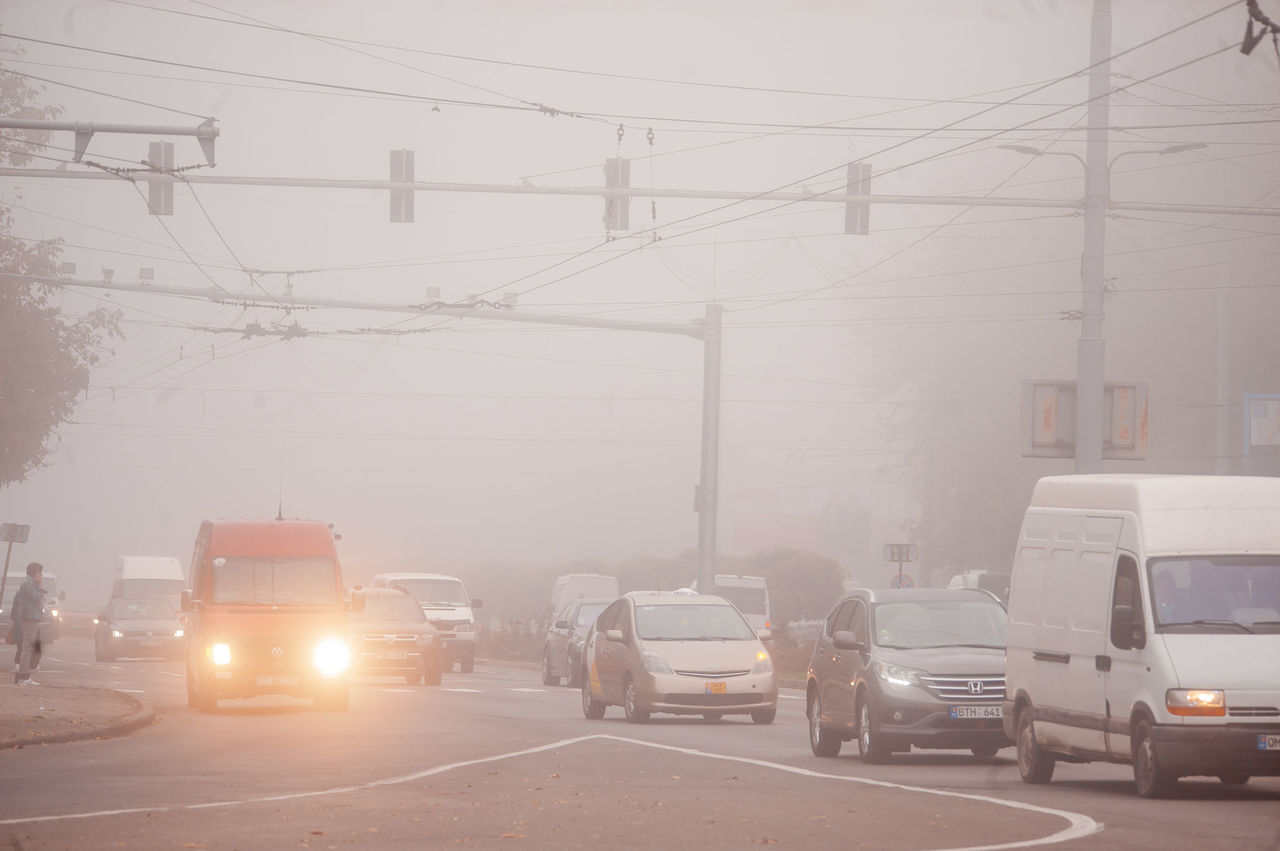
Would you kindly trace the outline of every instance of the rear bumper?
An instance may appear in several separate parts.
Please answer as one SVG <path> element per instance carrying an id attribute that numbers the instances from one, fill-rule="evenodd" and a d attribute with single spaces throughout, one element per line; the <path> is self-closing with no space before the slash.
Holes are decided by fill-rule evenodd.
<path id="1" fill-rule="evenodd" d="M 1280 776 L 1280 749 L 1260 749 L 1260 737 L 1280 737 L 1280 724 L 1263 725 L 1226 725 L 1218 727 L 1160 725 L 1153 728 L 1151 736 L 1158 763 L 1164 768 L 1181 776 L 1217 775 Z"/>

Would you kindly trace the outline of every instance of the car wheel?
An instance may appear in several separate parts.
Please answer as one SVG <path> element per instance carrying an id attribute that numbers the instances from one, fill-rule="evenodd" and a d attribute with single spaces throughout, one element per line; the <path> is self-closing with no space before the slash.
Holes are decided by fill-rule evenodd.
<path id="1" fill-rule="evenodd" d="M 624 683 L 624 699 L 623 706 L 626 719 L 632 723 L 646 723 L 649 719 L 651 713 L 640 708 L 637 690 L 633 679 L 628 673 Z"/>
<path id="2" fill-rule="evenodd" d="M 842 744 L 842 739 L 833 732 L 822 727 L 820 722 L 821 716 L 821 699 L 816 693 L 809 702 L 808 712 L 809 720 L 809 738 L 812 752 L 819 757 L 834 757 L 839 754 Z"/>
<path id="3" fill-rule="evenodd" d="M 472 673 L 474 670 L 474 655 L 468 655 L 460 660 L 459 665 L 460 671 L 463 673 Z"/>
<path id="4" fill-rule="evenodd" d="M 969 748 L 973 755 L 978 758 L 989 759 L 994 757 L 1000 748 L 995 745 L 982 745 Z"/>
<path id="5" fill-rule="evenodd" d="M 1020 775 L 1024 782 L 1035 784 L 1043 784 L 1049 782 L 1053 774 L 1057 758 L 1052 753 L 1042 750 L 1035 739 L 1034 725 L 1031 715 L 1030 707 L 1024 707 L 1017 716 L 1016 738 L 1017 760 Z"/>
<path id="6" fill-rule="evenodd" d="M 553 670 L 549 650 L 544 650 L 541 669 L 542 677 L 542 684 L 550 686 L 558 686 L 560 682 L 560 676 L 553 674 Z"/>
<path id="7" fill-rule="evenodd" d="M 584 669 L 580 676 L 582 705 L 584 716 L 590 720 L 598 720 L 604 717 L 606 706 L 603 700 L 597 700 L 592 696 L 590 678 Z"/>
<path id="8" fill-rule="evenodd" d="M 569 664 L 569 668 L 567 673 L 566 682 L 567 687 L 574 688 L 579 687 L 580 683 L 580 679 L 579 675 L 580 667 L 571 660 Z"/>
<path id="9" fill-rule="evenodd" d="M 1224 785 L 1231 786 L 1242 786 L 1247 784 L 1251 778 L 1249 775 L 1241 774 L 1223 774 L 1218 776 L 1219 781 Z"/>
<path id="10" fill-rule="evenodd" d="M 763 725 L 773 724 L 776 716 L 776 706 L 765 709 L 751 710 L 751 717 L 754 724 Z"/>
<path id="11" fill-rule="evenodd" d="M 347 711 L 349 707 L 349 688 L 328 690 L 314 696 L 314 705 L 317 710 L 324 711 Z"/>
<path id="12" fill-rule="evenodd" d="M 1138 723 L 1135 730 L 1133 756 L 1133 770 L 1136 789 L 1140 796 L 1146 798 L 1157 798 L 1166 797 L 1171 794 L 1177 783 L 1177 777 L 1160 766 L 1152 743 L 1150 722 L 1144 720 Z"/>
<path id="13" fill-rule="evenodd" d="M 105 661 L 104 655 L 100 644 L 95 640 L 94 649 L 94 653 L 95 661 L 101 662 Z"/>
<path id="14" fill-rule="evenodd" d="M 404 677 L 407 684 L 412 685 L 422 682 L 424 675 L 422 671 L 416 671 L 418 672 L 405 673 Z"/>
<path id="15" fill-rule="evenodd" d="M 859 697 L 857 705 L 858 731 L 858 741 L 860 756 L 863 761 L 869 763 L 877 763 L 885 761 L 888 757 L 890 752 L 883 744 L 878 728 L 877 712 L 870 697 L 864 693 Z"/>

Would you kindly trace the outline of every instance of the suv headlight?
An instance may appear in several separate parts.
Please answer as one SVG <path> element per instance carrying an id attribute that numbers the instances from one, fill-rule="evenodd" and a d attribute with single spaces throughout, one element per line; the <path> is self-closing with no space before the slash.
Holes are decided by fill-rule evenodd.
<path id="1" fill-rule="evenodd" d="M 889 686 L 904 687 L 922 686 L 918 677 L 924 672 L 906 667 L 877 661 L 874 665 L 874 670 L 881 681 Z"/>
<path id="2" fill-rule="evenodd" d="M 755 662 L 752 671 L 752 675 L 772 673 L 774 669 L 771 659 L 767 651 L 761 650 L 757 652 Z"/>
<path id="3" fill-rule="evenodd" d="M 642 654 L 642 662 L 646 671 L 652 674 L 671 674 L 672 670 L 668 662 L 656 653 L 651 651 L 647 651 Z"/>

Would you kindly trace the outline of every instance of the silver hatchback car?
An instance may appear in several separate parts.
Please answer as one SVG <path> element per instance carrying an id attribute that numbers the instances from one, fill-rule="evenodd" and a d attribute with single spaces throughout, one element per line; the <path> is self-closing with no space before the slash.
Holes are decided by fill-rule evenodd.
<path id="1" fill-rule="evenodd" d="M 778 692 L 772 660 L 762 641 L 769 632 L 756 633 L 733 605 L 721 597 L 691 593 L 632 592 L 614 601 L 600 615 L 586 638 L 580 675 L 583 711 L 588 719 L 601 719 L 608 705 L 622 705 L 627 720 L 638 724 L 647 721 L 651 713 L 697 714 L 714 721 L 726 714 L 749 714 L 755 724 L 772 724 L 776 714 Z"/>

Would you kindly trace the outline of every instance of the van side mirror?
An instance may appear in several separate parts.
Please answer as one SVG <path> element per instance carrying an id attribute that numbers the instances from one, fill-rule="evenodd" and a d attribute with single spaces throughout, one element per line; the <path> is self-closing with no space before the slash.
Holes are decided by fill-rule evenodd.
<path id="1" fill-rule="evenodd" d="M 1111 641 L 1118 649 L 1140 649 L 1145 647 L 1145 633 L 1140 622 L 1135 622 L 1135 612 L 1132 606 L 1118 605 L 1113 608 L 1111 628 Z"/>
<path id="2" fill-rule="evenodd" d="M 189 612 L 194 610 L 193 593 L 191 589 L 183 589 L 180 595 L 180 611 L 185 612 Z"/>
<path id="3" fill-rule="evenodd" d="M 470 603 L 470 608 L 475 609 L 482 608 L 483 604 L 481 599 L 473 599 Z"/>
<path id="4" fill-rule="evenodd" d="M 349 612 L 358 613 L 365 611 L 366 607 L 366 594 L 362 591 L 353 590 L 351 594 L 349 606 Z"/>

